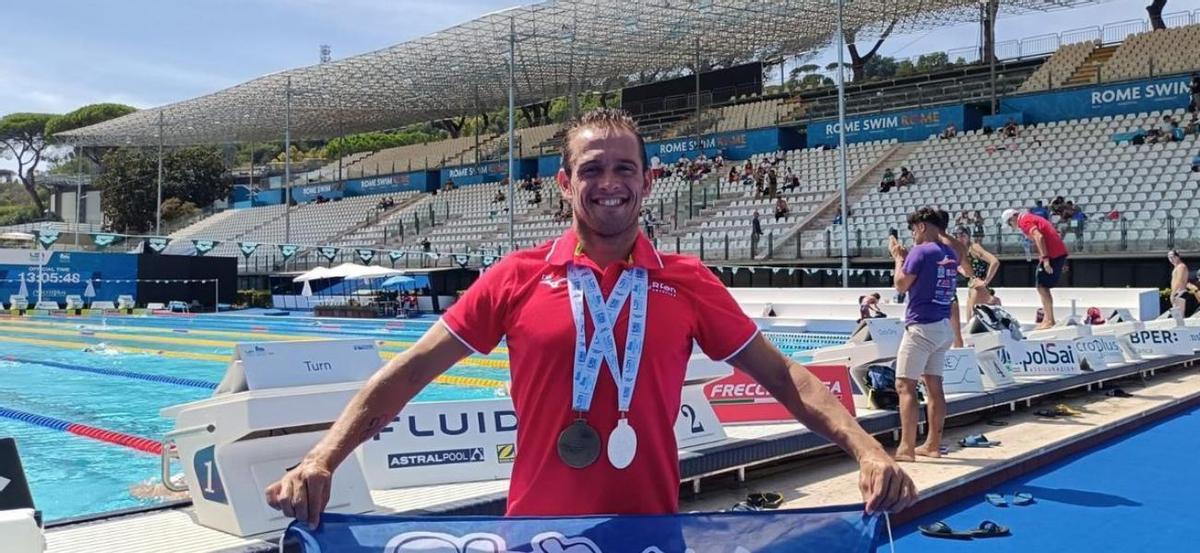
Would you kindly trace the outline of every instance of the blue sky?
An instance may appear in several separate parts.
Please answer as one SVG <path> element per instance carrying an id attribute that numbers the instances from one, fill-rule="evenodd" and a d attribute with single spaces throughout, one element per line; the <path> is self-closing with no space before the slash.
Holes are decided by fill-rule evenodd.
<path id="1" fill-rule="evenodd" d="M 112 0 L 43 0 L 5 2 L 3 30 L 0 34 L 0 65 L 0 114 L 18 111 L 64 112 L 88 103 L 111 101 L 146 107 L 182 100 L 211 92 L 267 73 L 317 62 L 319 44 L 331 44 L 335 58 L 373 50 L 429 33 L 517 3 L 512 0 Z M 1068 11 L 1000 19 L 998 40 L 1014 39 L 1134 18 L 1144 19 L 1147 0 L 1116 0 Z M 978 26 L 967 24 L 911 36 L 894 36 L 883 46 L 883 53 L 902 57 L 977 44 Z M 1200 10 L 1200 0 L 1169 0 L 1167 12 Z M 0 167 L 11 167 L 11 162 L 0 158 Z"/>

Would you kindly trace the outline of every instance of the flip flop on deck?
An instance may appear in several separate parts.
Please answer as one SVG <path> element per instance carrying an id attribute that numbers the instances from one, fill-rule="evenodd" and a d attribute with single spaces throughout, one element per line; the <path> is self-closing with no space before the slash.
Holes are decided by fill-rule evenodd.
<path id="1" fill-rule="evenodd" d="M 978 528 L 964 533 L 973 538 L 982 538 L 1003 537 L 1011 535 L 1009 529 L 999 525 L 989 520 L 985 520 L 980 523 Z"/>
<path id="2" fill-rule="evenodd" d="M 994 493 L 989 493 L 985 495 L 986 500 L 991 504 L 998 507 L 1007 507 L 1008 503 L 1007 502 L 1003 495 Z"/>
<path id="3" fill-rule="evenodd" d="M 1013 497 L 1013 504 L 1017 506 L 1026 506 L 1031 504 L 1034 502 L 1034 498 L 1032 494 L 1027 492 L 1014 492 Z"/>
<path id="4" fill-rule="evenodd" d="M 939 521 L 931 524 L 919 526 L 919 530 L 922 534 L 930 537 L 963 540 L 969 540 L 973 538 L 970 534 L 957 532 L 943 521 Z"/>
<path id="5" fill-rule="evenodd" d="M 962 447 L 984 448 L 1002 445 L 1000 441 L 990 441 L 985 435 L 979 434 L 974 434 L 962 439 L 957 443 Z"/>

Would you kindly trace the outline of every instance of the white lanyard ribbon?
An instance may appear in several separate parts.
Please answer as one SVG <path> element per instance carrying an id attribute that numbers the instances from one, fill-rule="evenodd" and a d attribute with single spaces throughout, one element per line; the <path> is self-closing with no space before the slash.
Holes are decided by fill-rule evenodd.
<path id="1" fill-rule="evenodd" d="M 610 296 L 606 301 L 594 274 L 589 269 L 569 263 L 567 274 L 569 296 L 576 333 L 573 371 L 572 408 L 579 413 L 589 411 L 602 360 L 607 363 L 618 389 L 618 409 L 622 414 L 629 411 L 640 365 L 646 327 L 648 276 L 645 268 L 633 268 L 623 272 Z M 623 363 L 617 357 L 613 328 L 623 306 L 632 296 Z M 584 311 L 585 300 L 593 323 L 594 331 L 591 344 L 587 344 Z"/>

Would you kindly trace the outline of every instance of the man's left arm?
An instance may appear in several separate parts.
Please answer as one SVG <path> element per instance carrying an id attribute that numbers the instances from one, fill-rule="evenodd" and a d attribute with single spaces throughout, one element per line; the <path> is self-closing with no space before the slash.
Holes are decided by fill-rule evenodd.
<path id="1" fill-rule="evenodd" d="M 897 512 L 913 504 L 917 498 L 916 488 L 911 479 L 873 437 L 868 434 L 828 390 L 824 384 L 803 366 L 788 359 L 759 333 L 736 355 L 727 361 L 749 375 L 765 388 L 806 427 L 830 440 L 853 457 L 860 466 L 859 486 L 868 512 Z"/>

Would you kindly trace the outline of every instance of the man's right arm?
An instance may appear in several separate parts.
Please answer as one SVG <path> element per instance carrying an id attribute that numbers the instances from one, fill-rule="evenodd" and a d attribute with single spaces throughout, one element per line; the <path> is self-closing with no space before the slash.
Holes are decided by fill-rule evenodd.
<path id="1" fill-rule="evenodd" d="M 328 432 L 297 466 L 288 471 L 282 479 L 266 488 L 267 503 L 288 516 L 308 523 L 314 529 L 329 499 L 333 471 L 357 446 L 382 430 L 411 399 L 437 377 L 472 352 L 441 323 L 432 326 L 415 345 L 398 355 L 372 376 L 350 402 Z"/>

